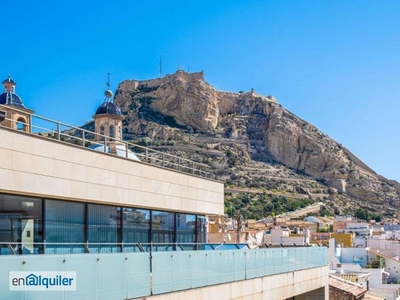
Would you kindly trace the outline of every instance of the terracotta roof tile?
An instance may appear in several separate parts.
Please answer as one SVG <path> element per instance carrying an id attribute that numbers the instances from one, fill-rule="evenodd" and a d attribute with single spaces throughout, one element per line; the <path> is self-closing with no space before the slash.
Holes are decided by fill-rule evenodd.
<path id="1" fill-rule="evenodd" d="M 329 286 L 345 291 L 356 297 L 358 297 L 366 293 L 368 291 L 361 286 L 332 275 L 329 275 Z"/>

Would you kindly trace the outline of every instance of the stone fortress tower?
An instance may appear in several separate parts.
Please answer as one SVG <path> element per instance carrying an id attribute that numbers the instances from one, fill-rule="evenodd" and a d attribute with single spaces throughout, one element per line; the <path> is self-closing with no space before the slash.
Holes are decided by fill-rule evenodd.
<path id="1" fill-rule="evenodd" d="M 0 105 L 5 105 L 0 108 L 0 110 L 6 113 L 5 120 L 1 124 L 6 127 L 13 129 L 22 130 L 26 132 L 30 132 L 31 116 L 34 112 L 34 111 L 26 108 L 23 103 L 21 98 L 15 93 L 15 89 L 16 83 L 10 76 L 2 82 L 4 89 L 3 93 L 0 96 Z"/>

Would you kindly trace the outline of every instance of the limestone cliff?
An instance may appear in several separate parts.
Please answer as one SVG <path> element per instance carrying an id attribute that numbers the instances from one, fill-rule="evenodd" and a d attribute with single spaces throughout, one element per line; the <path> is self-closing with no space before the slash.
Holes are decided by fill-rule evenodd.
<path id="1" fill-rule="evenodd" d="M 343 187 L 342 192 L 360 201 L 375 203 L 387 203 L 395 207 L 400 201 L 400 191 L 399 184 L 379 176 L 348 150 L 310 124 L 283 108 L 272 95 L 267 97 L 258 94 L 253 91 L 237 93 L 216 91 L 214 87 L 205 82 L 203 73 L 188 73 L 180 71 L 162 78 L 143 81 L 129 80 L 120 83 L 114 100 L 126 116 L 124 131 L 126 137 L 132 136 L 163 140 L 181 140 L 189 144 L 192 140 L 203 141 L 212 148 L 222 144 L 227 145 L 231 143 L 237 159 L 244 165 L 250 161 L 278 162 L 298 173 L 304 173 L 326 184 L 339 180 L 346 183 L 346 188 Z"/>

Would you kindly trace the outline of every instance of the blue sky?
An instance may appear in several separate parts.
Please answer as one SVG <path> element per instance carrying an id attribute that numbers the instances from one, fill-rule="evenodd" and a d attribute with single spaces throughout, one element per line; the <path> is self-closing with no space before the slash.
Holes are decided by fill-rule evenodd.
<path id="1" fill-rule="evenodd" d="M 400 146 L 400 21 L 400 1 L 233 1 L 131 1 L 21 1 L 2 2 L 3 44 L 1 48 L 3 77 L 10 74 L 17 83 L 17 91 L 27 107 L 34 109 L 37 114 L 75 125 L 81 125 L 90 119 L 103 100 L 107 72 L 111 72 L 112 90 L 124 79 L 151 79 L 159 76 L 159 55 L 163 56 L 163 74 L 174 73 L 178 67 L 192 71 L 205 70 L 205 79 L 218 90 L 235 91 L 254 89 L 264 95 L 273 94 L 284 107 L 314 125 L 346 147 L 380 174 L 400 181 L 398 154 Z"/>

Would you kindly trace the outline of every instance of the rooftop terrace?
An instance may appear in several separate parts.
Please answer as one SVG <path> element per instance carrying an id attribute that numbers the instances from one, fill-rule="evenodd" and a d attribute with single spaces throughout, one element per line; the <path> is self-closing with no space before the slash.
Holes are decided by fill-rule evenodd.
<path id="1" fill-rule="evenodd" d="M 29 121 L 26 123 L 15 120 L 6 114 L 5 120 L 15 125 L 18 130 L 39 136 L 46 139 L 52 139 L 72 144 L 92 151 L 96 150 L 99 151 L 99 146 L 104 149 L 102 152 L 112 155 L 121 156 L 125 158 L 132 159 L 132 152 L 143 163 L 148 164 L 189 174 L 198 177 L 214 179 L 215 177 L 211 170 L 210 166 L 180 157 L 139 145 L 125 141 L 98 134 L 88 130 L 38 115 L 32 114 Z M 16 112 L 21 111 L 17 108 L 8 106 L 0 105 L 0 111 L 5 108 Z M 116 152 L 109 146 L 110 144 L 118 145 Z M 95 142 L 96 137 L 103 142 Z"/>

